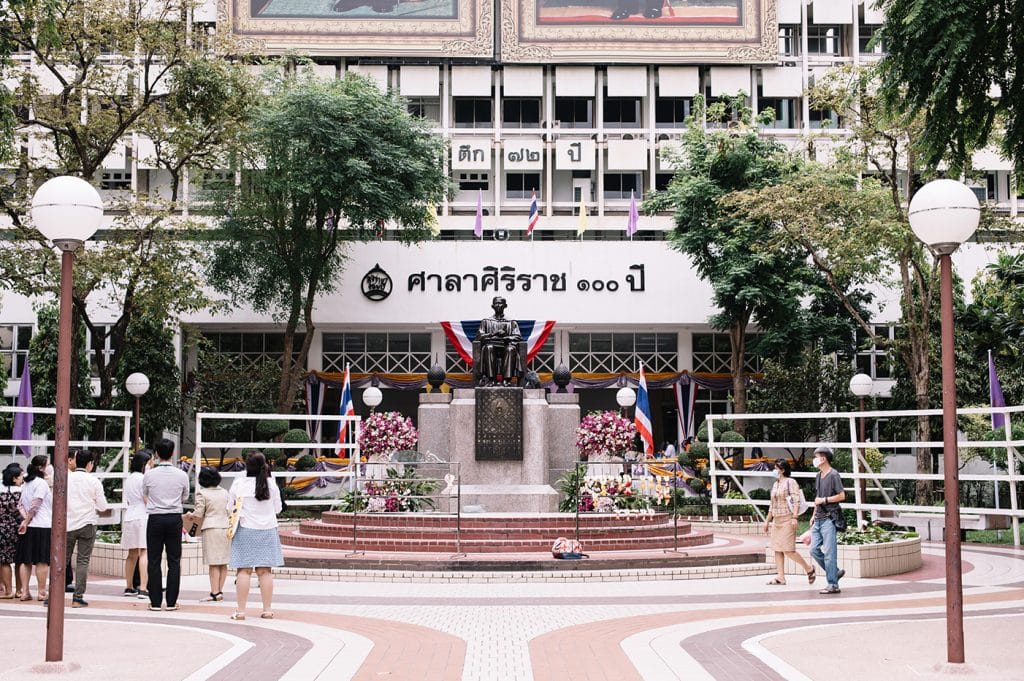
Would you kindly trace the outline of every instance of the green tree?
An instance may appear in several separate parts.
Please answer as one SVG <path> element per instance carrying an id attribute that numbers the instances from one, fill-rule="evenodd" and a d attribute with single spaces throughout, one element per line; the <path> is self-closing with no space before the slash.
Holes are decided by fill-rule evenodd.
<path id="1" fill-rule="evenodd" d="M 174 333 L 162 320 L 147 314 L 138 314 L 133 317 L 125 335 L 123 356 L 119 365 L 117 380 L 118 391 L 113 403 L 113 409 L 134 411 L 135 399 L 124 387 L 125 381 L 130 374 L 137 372 L 144 373 L 150 380 L 150 388 L 140 399 L 142 442 L 150 442 L 164 431 L 176 432 L 180 428 L 182 421 L 181 377 L 175 356 Z"/>
<path id="2" fill-rule="evenodd" d="M 383 94 L 371 80 L 350 73 L 345 79 L 320 83 L 307 76 L 292 76 L 277 81 L 266 105 L 256 115 L 246 145 L 246 175 L 243 185 L 227 204 L 227 211 L 220 223 L 222 240 L 217 242 L 209 278 L 215 287 L 235 301 L 244 302 L 260 312 L 271 313 L 284 322 L 284 347 L 281 358 L 282 369 L 276 407 L 280 413 L 290 412 L 315 330 L 313 310 L 317 297 L 334 289 L 346 256 L 345 241 L 373 237 L 384 224 L 392 223 L 402 241 L 414 241 L 430 235 L 426 205 L 441 202 L 449 183 L 442 170 L 443 141 L 431 134 L 423 121 L 407 114 L 405 103 L 394 93 Z M 296 348 L 296 333 L 302 326 L 305 340 Z"/>
<path id="3" fill-rule="evenodd" d="M 1024 72 L 1020 67 L 1020 56 L 1024 51 L 1024 36 L 1020 30 L 1024 9 L 1023 0 L 969 0 L 923 3 L 919 0 L 878 0 L 885 8 L 886 21 L 875 40 L 885 45 L 887 53 L 881 63 L 879 92 L 889 108 L 909 121 L 923 114 L 925 122 L 913 145 L 931 169 L 945 161 L 954 175 L 969 169 L 972 151 L 998 139 L 1004 154 L 1013 161 L 1019 178 L 1024 172 L 1024 124 L 1019 111 L 1024 104 Z"/>
<path id="4" fill-rule="evenodd" d="M 30 341 L 29 352 L 33 399 L 33 405 L 39 407 L 56 405 L 56 386 L 59 312 L 55 305 L 43 305 L 36 308 L 37 328 Z M 89 360 L 85 345 L 85 327 L 80 322 L 76 327 L 72 346 L 74 360 L 71 366 L 72 404 L 78 408 L 93 408 Z M 46 414 L 35 414 L 33 424 L 33 431 L 40 434 L 53 433 L 54 416 Z M 81 417 L 71 419 L 71 432 L 74 437 L 91 431 L 90 421 Z"/>

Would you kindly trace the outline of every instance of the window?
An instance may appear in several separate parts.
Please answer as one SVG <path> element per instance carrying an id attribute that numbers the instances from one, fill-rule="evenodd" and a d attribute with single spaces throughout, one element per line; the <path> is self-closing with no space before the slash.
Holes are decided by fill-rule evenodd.
<path id="1" fill-rule="evenodd" d="M 606 173 L 604 176 L 604 195 L 606 199 L 627 199 L 634 195 L 638 200 L 642 198 L 641 181 L 641 173 Z"/>
<path id="2" fill-rule="evenodd" d="M 227 170 L 216 170 L 214 171 L 205 171 L 201 177 L 200 186 L 203 191 L 219 192 L 232 190 L 235 183 L 235 175 L 233 171 Z"/>
<path id="3" fill-rule="evenodd" d="M 772 124 L 761 126 L 765 128 L 786 129 L 790 129 L 798 127 L 796 123 L 797 100 L 790 98 L 758 98 L 758 113 L 770 108 L 774 111 L 775 119 Z"/>
<path id="4" fill-rule="evenodd" d="M 210 332 L 203 334 L 206 340 L 212 345 L 213 351 L 219 354 L 231 356 L 234 364 L 243 369 L 268 361 L 279 364 L 284 348 L 284 333 L 244 332 Z M 305 337 L 303 333 L 296 333 L 293 342 L 293 357 L 297 356 Z"/>
<path id="5" fill-rule="evenodd" d="M 432 364 L 430 333 L 323 333 L 323 366 L 325 371 L 343 372 L 348 364 L 352 371 L 362 373 L 426 373 Z"/>
<path id="6" fill-rule="evenodd" d="M 29 345 L 32 335 L 32 325 L 0 325 L 0 370 L 4 379 L 20 379 L 28 357 Z"/>
<path id="7" fill-rule="evenodd" d="M 827 109 L 823 110 L 809 109 L 809 118 L 810 128 L 814 129 L 833 128 L 837 128 L 842 127 L 839 115 L 834 111 Z"/>
<path id="8" fill-rule="evenodd" d="M 808 54 L 823 56 L 842 56 L 842 28 L 838 25 L 813 25 L 808 25 Z"/>
<path id="9" fill-rule="evenodd" d="M 510 98 L 502 100 L 502 123 L 505 128 L 535 128 L 540 126 L 541 99 L 537 98 Z"/>
<path id="10" fill-rule="evenodd" d="M 655 105 L 656 128 L 682 128 L 686 126 L 686 121 L 692 114 L 692 98 L 657 98 Z"/>
<path id="11" fill-rule="evenodd" d="M 538 192 L 538 199 L 540 199 L 540 173 L 527 173 L 509 172 L 506 176 L 506 198 L 513 199 L 527 199 L 531 198 L 534 191 Z"/>
<path id="12" fill-rule="evenodd" d="M 780 25 L 779 30 L 779 40 L 778 44 L 779 54 L 783 56 L 794 57 L 800 56 L 799 26 L 790 25 Z"/>
<path id="13" fill-rule="evenodd" d="M 886 52 L 884 44 L 880 41 L 873 45 L 871 43 L 880 32 L 881 25 L 862 25 L 859 26 L 859 38 L 858 43 L 860 52 L 864 54 L 873 54 L 882 55 Z"/>
<path id="14" fill-rule="evenodd" d="M 873 379 L 882 378 L 893 378 L 893 366 L 887 350 L 878 344 L 870 341 L 866 332 L 858 328 L 856 335 L 856 344 L 857 352 L 855 362 L 855 366 L 858 372 L 870 375 Z M 874 325 L 873 329 L 874 333 L 882 342 L 891 341 L 895 338 L 895 325 Z"/>
<path id="15" fill-rule="evenodd" d="M 731 347 L 728 334 L 722 333 L 693 334 L 693 371 L 700 372 L 726 374 L 730 373 Z M 757 372 L 761 370 L 761 358 L 748 351 L 744 371 L 749 372 Z M 747 334 L 747 348 L 751 347 L 757 338 L 757 334 Z"/>
<path id="16" fill-rule="evenodd" d="M 560 97 L 555 100 L 555 120 L 559 122 L 560 127 L 588 128 L 593 127 L 593 98 Z"/>
<path id="17" fill-rule="evenodd" d="M 655 180 L 655 191 L 662 191 L 667 190 L 669 185 L 674 177 L 674 173 L 668 172 L 656 173 Z"/>
<path id="18" fill-rule="evenodd" d="M 409 98 L 407 101 L 407 109 L 410 115 L 428 120 L 428 121 L 440 123 L 440 103 L 439 98 L 433 97 L 422 97 L 420 98 Z"/>
<path id="19" fill-rule="evenodd" d="M 100 189 L 105 190 L 131 190 L 132 173 L 128 171 L 104 171 L 101 176 Z"/>
<path id="20" fill-rule="evenodd" d="M 643 363 L 646 371 L 653 372 L 676 371 L 678 363 L 678 337 L 676 333 L 569 333 L 570 371 L 585 373 L 612 373 L 637 371 L 639 364 Z"/>
<path id="21" fill-rule="evenodd" d="M 469 172 L 458 173 L 458 185 L 460 191 L 476 191 L 478 190 L 489 191 L 489 173 Z"/>
<path id="22" fill-rule="evenodd" d="M 104 366 L 109 366 L 113 351 L 111 339 L 111 326 L 107 325 L 98 325 L 91 334 L 87 329 L 86 338 L 86 351 L 90 367 L 90 373 L 93 378 L 99 377 L 99 366 L 96 355 L 97 350 L 100 350 L 104 359 Z"/>
<path id="23" fill-rule="evenodd" d="M 454 106 L 455 128 L 488 128 L 492 126 L 492 100 L 488 98 L 454 98 Z"/>
<path id="24" fill-rule="evenodd" d="M 636 128 L 640 126 L 641 118 L 641 103 L 639 98 L 626 98 L 606 97 L 604 105 L 604 122 L 606 126 L 613 127 Z"/>

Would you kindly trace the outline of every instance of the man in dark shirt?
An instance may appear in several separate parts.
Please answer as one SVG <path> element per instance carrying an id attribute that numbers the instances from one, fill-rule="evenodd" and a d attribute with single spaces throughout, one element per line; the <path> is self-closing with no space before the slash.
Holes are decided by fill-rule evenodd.
<path id="1" fill-rule="evenodd" d="M 833 458 L 833 451 L 826 447 L 819 447 L 814 451 L 813 465 L 817 468 L 815 506 L 811 527 L 811 540 L 810 555 L 824 570 L 828 584 L 819 594 L 840 594 L 838 583 L 846 571 L 838 569 L 837 558 L 837 533 L 834 519 L 835 515 L 842 512 L 839 503 L 845 500 L 845 493 L 840 475 L 831 465 Z"/>

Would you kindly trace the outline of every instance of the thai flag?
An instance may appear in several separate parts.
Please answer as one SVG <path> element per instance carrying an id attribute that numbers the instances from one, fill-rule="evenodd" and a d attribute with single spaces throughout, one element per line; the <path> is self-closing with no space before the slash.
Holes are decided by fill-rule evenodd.
<path id="1" fill-rule="evenodd" d="M 460 356 L 468 365 L 472 366 L 472 343 L 479 329 L 480 320 L 465 320 L 461 321 L 442 321 L 441 324 L 446 336 Z M 553 329 L 556 321 L 517 320 L 520 331 L 527 344 L 527 363 L 531 362 L 543 346 Z"/>
<path id="2" fill-rule="evenodd" d="M 527 233 L 528 236 L 532 234 L 539 220 L 538 204 L 537 203 L 536 191 L 534 190 L 532 194 L 532 198 L 529 215 L 529 219 Z"/>
<path id="3" fill-rule="evenodd" d="M 339 413 L 341 417 L 350 417 L 355 416 L 355 412 L 350 380 L 350 368 L 346 366 L 341 397 Z M 346 443 L 349 421 L 342 419 L 339 424 L 338 444 L 341 445 Z M 347 453 L 345 449 L 339 448 L 338 453 L 339 457 L 345 458 Z"/>
<path id="4" fill-rule="evenodd" d="M 634 420 L 635 426 L 644 446 L 644 455 L 653 456 L 654 448 L 650 404 L 644 370 L 641 363 L 639 375 L 639 382 Z"/>

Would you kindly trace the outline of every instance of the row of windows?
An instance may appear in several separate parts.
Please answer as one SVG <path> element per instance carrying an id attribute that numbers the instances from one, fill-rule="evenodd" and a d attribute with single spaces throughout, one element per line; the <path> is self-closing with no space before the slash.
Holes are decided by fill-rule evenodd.
<path id="1" fill-rule="evenodd" d="M 836 25 L 809 24 L 807 31 L 807 44 L 808 56 L 835 57 L 845 57 L 852 56 L 852 27 Z M 801 57 L 800 25 L 780 25 L 778 46 L 779 54 L 784 57 Z M 871 45 L 881 26 L 862 24 L 858 28 L 858 52 L 862 54 L 875 54 L 880 55 L 885 53 L 884 44 Z"/>
<path id="2" fill-rule="evenodd" d="M 30 325 L 0 325 L 0 375 L 5 379 L 20 379 L 28 358 L 29 345 L 34 328 Z"/>
<path id="3" fill-rule="evenodd" d="M 644 196 L 643 173 L 606 173 L 602 177 L 604 198 L 613 200 L 630 198 L 634 195 L 638 201 Z M 536 193 L 538 200 L 543 200 L 541 188 L 541 172 L 509 172 L 504 175 L 505 183 L 505 199 L 529 199 Z M 457 174 L 457 182 L 460 191 L 490 191 L 490 174 L 483 172 L 466 172 Z M 658 173 L 656 177 L 658 190 L 666 188 L 672 177 L 672 173 Z M 573 201 L 578 203 L 579 197 L 575 196 Z M 592 195 L 587 200 L 595 199 Z"/>

